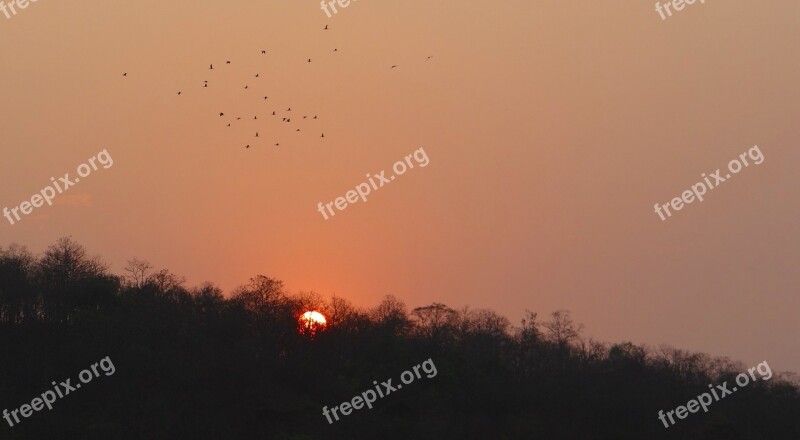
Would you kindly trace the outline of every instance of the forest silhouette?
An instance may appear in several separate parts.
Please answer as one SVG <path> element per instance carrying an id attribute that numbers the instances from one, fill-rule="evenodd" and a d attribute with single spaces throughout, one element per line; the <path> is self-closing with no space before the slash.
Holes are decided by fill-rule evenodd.
<path id="1" fill-rule="evenodd" d="M 627 342 L 607 344 L 582 336 L 582 327 L 564 310 L 542 319 L 531 311 L 516 325 L 491 310 L 454 309 L 440 303 L 409 309 L 401 300 L 388 295 L 374 308 L 360 309 L 339 296 L 328 300 L 313 292 L 288 293 L 281 281 L 260 275 L 226 295 L 210 282 L 189 289 L 183 278 L 137 259 L 131 260 L 122 275 L 111 274 L 104 263 L 70 238 L 62 238 L 39 256 L 16 244 L 0 250 L 0 409 L 16 409 L 52 387 L 51 382 L 74 378 L 92 363 L 109 355 L 117 370 L 113 376 L 101 377 L 12 428 L 0 419 L 0 439 L 265 439 L 288 440 L 360 439 L 745 440 L 800 440 L 800 391 L 794 376 L 776 374 L 770 381 L 758 381 L 666 429 L 658 419 L 657 411 L 674 409 L 708 390 L 708 384 L 730 383 L 749 366 L 737 362 L 664 346 L 653 348 Z M 339 405 L 373 386 L 373 382 L 392 378 L 430 358 L 439 370 L 435 378 L 420 380 L 330 425 L 321 408 Z M 299 325 L 298 316 L 313 309 L 327 316 L 327 326 L 311 334 Z"/>

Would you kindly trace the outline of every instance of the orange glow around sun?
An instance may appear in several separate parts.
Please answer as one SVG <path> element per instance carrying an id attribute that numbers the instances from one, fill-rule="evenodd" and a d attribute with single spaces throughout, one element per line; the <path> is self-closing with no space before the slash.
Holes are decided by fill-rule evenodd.
<path id="1" fill-rule="evenodd" d="M 313 336 L 317 331 L 324 329 L 327 324 L 326 318 L 320 313 L 316 311 L 306 311 L 300 318 L 300 326 L 301 332 L 309 334 Z"/>

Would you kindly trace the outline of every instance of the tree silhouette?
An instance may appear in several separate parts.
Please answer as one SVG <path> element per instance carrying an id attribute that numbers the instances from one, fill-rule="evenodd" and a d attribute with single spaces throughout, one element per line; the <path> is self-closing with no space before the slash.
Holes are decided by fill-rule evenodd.
<path id="1" fill-rule="evenodd" d="M 361 309 L 339 296 L 326 300 L 315 292 L 289 293 L 281 281 L 259 274 L 227 295 L 211 282 L 187 289 L 185 279 L 164 269 L 154 272 L 145 260 L 131 259 L 121 278 L 109 273 L 105 265 L 72 240 L 65 237 L 38 256 L 15 244 L 0 251 L 0 405 L 12 411 L 52 387 L 51 382 L 68 378 L 108 355 L 115 363 L 117 374 L 95 379 L 48 410 L 37 412 L 12 428 L 0 421 L 0 439 L 176 439 L 262 438 L 283 440 L 360 439 L 568 439 L 795 440 L 800 438 L 800 396 L 797 376 L 775 372 L 771 381 L 759 380 L 667 429 L 657 418 L 658 410 L 671 410 L 708 390 L 708 385 L 731 381 L 748 367 L 738 362 L 663 346 L 655 348 L 624 342 L 608 344 L 581 337 L 582 328 L 562 309 L 540 324 L 536 313 L 527 311 L 518 327 L 491 310 L 455 309 L 438 302 L 409 309 L 399 298 L 387 296 L 373 308 Z M 432 379 L 422 375 L 396 392 L 331 424 L 321 415 L 322 407 L 338 406 L 391 377 L 396 385 L 401 373 L 430 358 L 438 372 Z M 297 327 L 301 313 L 315 309 L 326 315 L 327 325 L 310 336 Z"/>

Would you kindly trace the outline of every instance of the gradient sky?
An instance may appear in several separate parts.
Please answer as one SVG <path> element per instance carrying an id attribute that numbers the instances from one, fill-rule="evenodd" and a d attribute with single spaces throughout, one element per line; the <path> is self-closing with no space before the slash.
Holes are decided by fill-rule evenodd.
<path id="1" fill-rule="evenodd" d="M 359 305 L 372 306 L 388 293 L 415 307 L 433 302 L 495 309 L 517 324 L 526 308 L 544 315 L 565 308 L 599 340 L 673 345 L 753 363 L 767 360 L 774 369 L 800 371 L 798 296 L 798 137 L 800 130 L 800 2 L 727 0 L 696 3 L 663 22 L 649 2 L 582 2 L 511 0 L 500 2 L 358 0 L 328 19 L 315 1 L 190 1 L 148 2 L 39 0 L 10 20 L 0 15 L 0 107 L 0 208 L 16 206 L 49 183 L 107 147 L 115 166 L 92 174 L 70 190 L 56 206 L 39 209 L 15 226 L 0 218 L 0 245 L 18 242 L 39 253 L 58 238 L 69 235 L 106 260 L 117 274 L 134 255 L 187 277 L 191 286 L 210 279 L 227 291 L 259 273 L 282 279 L 290 289 L 342 295 Z M 653 211 L 654 202 L 664 203 L 757 143 L 766 158 L 663 223 Z M 326 222 L 316 210 L 317 203 L 330 201 L 423 145 L 431 164 L 411 172 Z M 298 135 L 269 120 L 271 112 L 292 106 L 294 115 L 318 114 L 325 141 L 313 129 Z M 260 119 L 227 128 L 217 113 Z M 246 123 L 265 138 L 256 144 Z"/>

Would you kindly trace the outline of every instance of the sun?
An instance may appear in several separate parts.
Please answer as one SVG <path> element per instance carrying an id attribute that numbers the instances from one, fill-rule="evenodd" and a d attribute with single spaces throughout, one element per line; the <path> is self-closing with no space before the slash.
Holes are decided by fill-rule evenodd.
<path id="1" fill-rule="evenodd" d="M 326 318 L 320 313 L 316 311 L 308 311 L 303 314 L 301 319 L 306 322 L 306 325 L 315 325 L 313 324 L 324 326 L 327 322 Z"/>
<path id="2" fill-rule="evenodd" d="M 309 334 L 313 336 L 316 332 L 325 328 L 327 324 L 327 321 L 324 315 L 316 311 L 306 311 L 299 319 L 300 328 L 301 332 Z"/>

